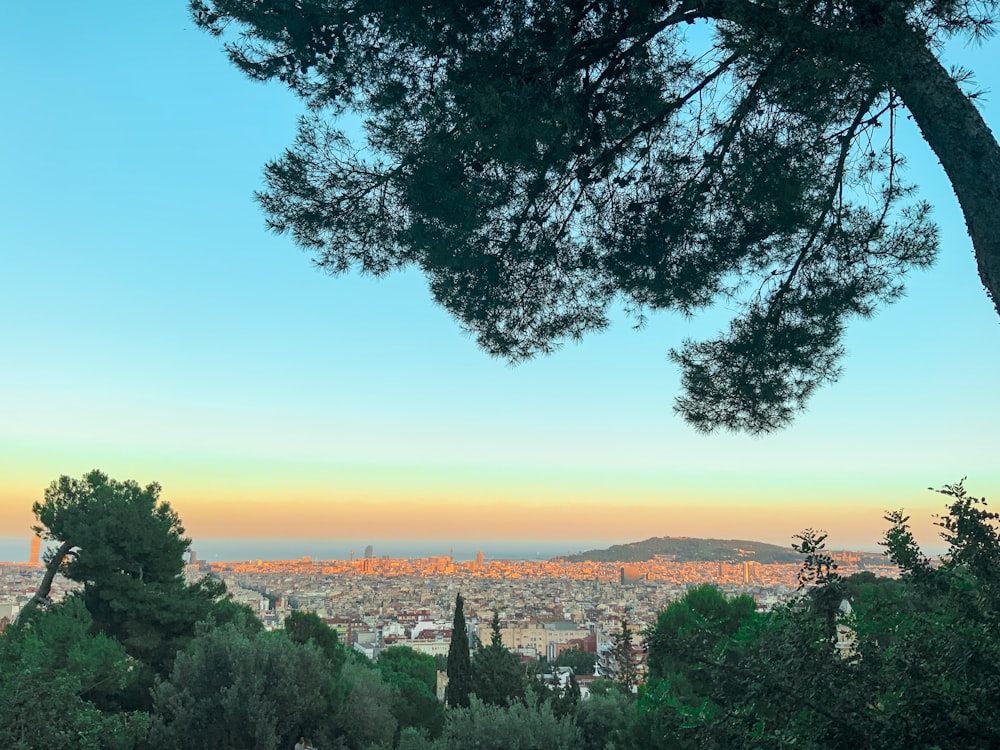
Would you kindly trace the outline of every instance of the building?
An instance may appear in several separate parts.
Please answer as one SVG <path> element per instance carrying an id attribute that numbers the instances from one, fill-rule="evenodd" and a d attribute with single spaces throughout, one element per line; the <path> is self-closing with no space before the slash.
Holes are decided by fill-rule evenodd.
<path id="1" fill-rule="evenodd" d="M 501 622 L 501 637 L 503 645 L 513 652 L 532 658 L 545 658 L 553 661 L 561 648 L 573 642 L 584 641 L 592 635 L 588 629 L 574 622 L 562 620 L 543 621 L 536 618 L 530 618 L 526 620 L 510 620 Z M 479 624 L 476 635 L 481 643 L 490 643 L 491 623 L 484 622 Z"/>

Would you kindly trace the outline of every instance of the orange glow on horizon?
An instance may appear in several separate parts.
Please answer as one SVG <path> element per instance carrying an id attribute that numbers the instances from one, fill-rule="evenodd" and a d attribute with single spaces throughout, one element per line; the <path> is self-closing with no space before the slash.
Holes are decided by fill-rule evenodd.
<path id="1" fill-rule="evenodd" d="M 116 479 L 134 478 L 142 484 L 157 480 L 192 538 L 344 539 L 348 538 L 518 540 L 607 540 L 608 544 L 632 542 L 655 536 L 749 539 L 788 545 L 794 534 L 807 527 L 827 530 L 830 548 L 874 549 L 886 525 L 882 518 L 885 509 L 907 508 L 919 542 L 932 552 L 941 548 L 932 517 L 946 505 L 942 496 L 919 490 L 920 481 L 887 477 L 755 476 L 721 471 L 705 477 L 665 472 L 610 472 L 599 476 L 586 469 L 535 471 L 491 467 L 480 472 L 471 467 L 339 466 L 226 464 L 216 467 L 124 462 L 102 468 Z M 56 476 L 49 462 L 11 464 L 0 487 L 0 536 L 29 536 L 34 519 L 30 508 Z M 69 476 L 81 476 L 94 462 L 82 458 L 61 463 Z"/>
<path id="2" fill-rule="evenodd" d="M 294 498 L 279 502 L 224 502 L 174 505 L 181 513 L 189 536 L 196 538 L 362 538 L 401 539 L 552 540 L 607 539 L 609 544 L 637 541 L 656 536 L 680 536 L 755 540 L 790 546 L 793 536 L 807 527 L 827 530 L 829 548 L 874 549 L 886 525 L 882 518 L 884 510 L 865 505 L 815 506 L 754 506 L 708 503 L 696 504 L 560 503 L 547 502 L 467 503 L 400 500 L 391 503 L 350 500 L 321 502 Z M 913 509 L 913 526 L 918 539 L 931 549 L 937 541 L 929 509 Z"/>

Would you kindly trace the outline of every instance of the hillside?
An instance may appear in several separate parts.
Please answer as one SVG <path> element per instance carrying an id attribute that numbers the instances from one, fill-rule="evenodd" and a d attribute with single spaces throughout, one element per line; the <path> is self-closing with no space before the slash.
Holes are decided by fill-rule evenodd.
<path id="1" fill-rule="evenodd" d="M 593 561 L 598 562 L 636 562 L 649 561 L 659 554 L 677 562 L 750 560 L 763 564 L 776 563 L 800 563 L 803 557 L 790 548 L 750 540 L 728 540 L 681 537 L 655 537 L 643 541 L 614 545 L 606 549 L 590 550 L 557 558 L 571 562 Z M 860 556 L 863 563 L 885 564 L 886 558 L 878 553 L 858 552 L 850 554 Z M 836 557 L 840 552 L 832 552 Z"/>

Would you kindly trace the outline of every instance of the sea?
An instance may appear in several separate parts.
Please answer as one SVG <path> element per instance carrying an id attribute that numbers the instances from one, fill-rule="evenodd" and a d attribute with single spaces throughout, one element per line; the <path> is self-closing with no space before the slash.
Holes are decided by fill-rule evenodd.
<path id="1" fill-rule="evenodd" d="M 574 541 L 514 540 L 484 540 L 480 541 L 439 539 L 429 540 L 377 539 L 274 539 L 194 538 L 190 547 L 198 560 L 213 562 L 235 562 L 261 560 L 296 560 L 308 557 L 312 560 L 346 560 L 364 557 L 370 545 L 372 557 L 409 558 L 425 558 L 435 556 L 450 556 L 457 562 L 475 559 L 481 551 L 485 560 L 545 560 L 586 550 L 606 548 L 617 542 L 605 540 Z M 30 558 L 31 536 L 18 537 L 0 537 L 0 562 L 25 562 Z M 54 544 L 43 543 L 43 551 Z"/>

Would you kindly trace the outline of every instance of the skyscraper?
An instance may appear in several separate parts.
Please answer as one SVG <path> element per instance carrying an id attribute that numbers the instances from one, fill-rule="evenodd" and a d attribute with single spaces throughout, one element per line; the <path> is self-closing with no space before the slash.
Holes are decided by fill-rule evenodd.
<path id="1" fill-rule="evenodd" d="M 40 565 L 40 545 L 41 541 L 40 536 L 36 535 L 32 540 L 30 558 L 29 562 L 33 565 Z"/>
<path id="2" fill-rule="evenodd" d="M 374 557 L 373 550 L 373 544 L 368 544 L 365 549 L 364 554 L 365 559 Z"/>

